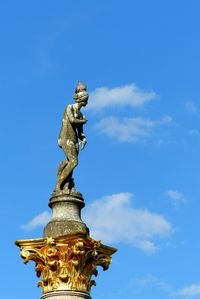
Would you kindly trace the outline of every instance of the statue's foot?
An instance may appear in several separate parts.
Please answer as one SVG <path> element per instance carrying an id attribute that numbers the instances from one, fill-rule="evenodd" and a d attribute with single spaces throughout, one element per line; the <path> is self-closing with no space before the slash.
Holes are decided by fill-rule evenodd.
<path id="1" fill-rule="evenodd" d="M 82 197 L 82 195 L 79 191 L 78 193 L 74 187 L 70 190 L 70 194 L 75 196 Z"/>
<path id="2" fill-rule="evenodd" d="M 54 188 L 53 193 L 57 193 L 61 192 L 60 186 L 58 184 L 55 186 L 55 190 Z"/>

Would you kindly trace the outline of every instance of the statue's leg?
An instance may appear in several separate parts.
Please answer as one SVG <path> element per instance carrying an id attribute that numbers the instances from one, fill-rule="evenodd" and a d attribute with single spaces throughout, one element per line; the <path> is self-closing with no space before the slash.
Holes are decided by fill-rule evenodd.
<path id="1" fill-rule="evenodd" d="M 57 173 L 58 178 L 62 173 L 63 170 L 66 166 L 68 162 L 67 160 L 68 159 L 64 160 L 60 163 Z"/>
<path id="2" fill-rule="evenodd" d="M 59 165 L 57 173 L 57 183 L 55 189 L 55 191 L 59 191 L 60 189 L 60 178 L 64 169 L 67 165 L 68 164 L 68 160 L 66 159 L 67 160 L 63 160 Z"/>
<path id="3" fill-rule="evenodd" d="M 68 178 L 70 179 L 68 179 L 69 183 L 69 189 L 74 192 L 76 192 L 75 187 L 74 178 L 72 177 L 73 173 L 73 171 L 72 171 Z M 78 156 L 79 150 L 79 145 L 80 144 L 76 143 L 77 156 Z M 68 186 L 64 186 L 64 188 L 66 187 Z"/>
<path id="4" fill-rule="evenodd" d="M 60 177 L 59 181 L 60 189 L 62 190 L 64 186 L 66 181 L 72 177 L 72 174 L 74 169 L 78 164 L 78 154 L 77 145 L 72 142 L 73 141 L 68 140 L 65 147 L 63 147 L 63 151 L 64 150 L 68 160 L 68 164 L 66 166 L 63 170 Z"/>

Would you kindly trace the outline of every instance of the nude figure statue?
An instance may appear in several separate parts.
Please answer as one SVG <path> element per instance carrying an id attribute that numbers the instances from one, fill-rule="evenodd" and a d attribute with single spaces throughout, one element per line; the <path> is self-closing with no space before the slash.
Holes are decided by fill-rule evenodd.
<path id="1" fill-rule="evenodd" d="M 57 182 L 54 192 L 64 191 L 69 193 L 76 192 L 74 186 L 74 181 L 72 177 L 74 169 L 78 164 L 79 145 L 83 150 L 87 142 L 86 138 L 83 131 L 83 126 L 87 121 L 80 111 L 81 108 L 87 105 L 89 96 L 86 87 L 80 80 L 77 86 L 73 97 L 76 102 L 67 106 L 64 112 L 63 116 L 62 125 L 58 141 L 58 145 L 62 148 L 66 156 L 66 160 L 61 162 L 58 169 Z"/>

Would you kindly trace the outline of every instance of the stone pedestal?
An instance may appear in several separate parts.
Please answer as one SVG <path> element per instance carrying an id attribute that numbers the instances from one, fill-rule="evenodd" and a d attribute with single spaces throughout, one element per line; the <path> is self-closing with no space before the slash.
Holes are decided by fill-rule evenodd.
<path id="1" fill-rule="evenodd" d="M 89 236 L 89 230 L 86 225 L 81 219 L 81 209 L 85 206 L 84 201 L 80 193 L 68 194 L 64 192 L 54 193 L 50 199 L 49 206 L 52 210 L 52 219 L 47 225 L 44 230 L 44 237 L 55 237 L 70 234 L 80 233 Z"/>
<path id="2" fill-rule="evenodd" d="M 91 299 L 90 295 L 89 295 L 86 293 L 75 291 L 53 291 L 55 292 L 50 292 L 42 295 L 41 299 Z"/>
<path id="3" fill-rule="evenodd" d="M 20 240 L 16 241 L 16 245 L 20 247 L 20 254 L 23 259 L 25 264 L 34 260 L 37 277 L 42 279 L 37 283 L 42 289 L 42 295 L 41 299 L 91 299 L 90 294 L 91 287 L 97 285 L 94 279 L 98 274 L 97 266 L 101 266 L 103 270 L 107 270 L 111 262 L 112 254 L 116 252 L 115 248 L 103 245 L 100 241 L 97 241 L 89 237 L 89 231 L 86 225 L 81 219 L 81 210 L 85 205 L 82 197 L 80 193 L 68 194 L 63 192 L 53 194 L 50 200 L 49 205 L 52 210 L 52 219 L 47 225 L 44 230 L 44 238 L 25 240 Z"/>

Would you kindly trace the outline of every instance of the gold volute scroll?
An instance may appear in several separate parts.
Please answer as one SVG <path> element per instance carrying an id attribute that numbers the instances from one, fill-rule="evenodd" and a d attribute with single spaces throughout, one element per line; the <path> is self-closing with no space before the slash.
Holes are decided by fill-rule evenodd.
<path id="1" fill-rule="evenodd" d="M 116 249 L 108 246 L 102 245 L 100 241 L 96 241 L 91 238 L 76 234 L 74 235 L 68 235 L 54 238 L 50 237 L 38 239 L 26 240 L 20 240 L 16 241 L 16 245 L 20 247 L 20 252 L 25 264 L 31 260 L 35 262 L 36 266 L 35 268 L 37 276 L 42 278 L 42 280 L 38 282 L 38 286 L 42 286 L 43 293 L 59 290 L 71 290 L 85 292 L 89 294 L 91 287 L 96 284 L 92 277 L 98 275 L 97 266 L 102 266 L 103 270 L 107 270 L 111 262 L 111 255 L 116 252 Z"/>

